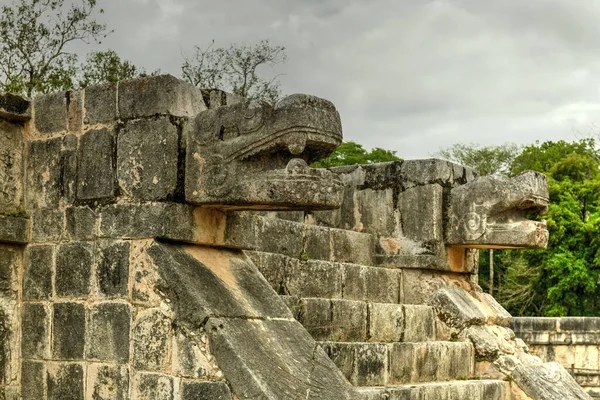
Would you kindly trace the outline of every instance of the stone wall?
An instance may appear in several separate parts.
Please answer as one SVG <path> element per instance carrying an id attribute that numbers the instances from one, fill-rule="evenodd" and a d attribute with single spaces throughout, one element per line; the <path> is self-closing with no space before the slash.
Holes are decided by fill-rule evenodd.
<path id="1" fill-rule="evenodd" d="M 545 361 L 550 362 L 554 361 L 564 366 L 575 378 L 580 385 L 591 395 L 595 398 L 600 398 L 600 318 L 592 317 L 564 317 L 560 318 L 540 317 L 514 317 L 511 323 L 516 335 L 524 340 L 529 346 L 532 352 Z"/>

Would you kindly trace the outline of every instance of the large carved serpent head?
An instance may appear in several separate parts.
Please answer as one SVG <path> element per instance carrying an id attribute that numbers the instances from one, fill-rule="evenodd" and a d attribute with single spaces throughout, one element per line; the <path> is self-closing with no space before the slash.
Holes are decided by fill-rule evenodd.
<path id="1" fill-rule="evenodd" d="M 186 201 L 193 204 L 240 209 L 324 209 L 340 207 L 342 194 L 342 184 L 329 170 L 309 168 L 308 164 L 317 159 L 328 156 L 342 141 L 341 121 L 337 111 L 331 102 L 313 96 L 297 94 L 286 97 L 273 106 L 266 103 L 227 95 L 219 91 L 211 91 L 208 110 L 200 113 L 186 125 L 184 132 L 186 139 Z"/>
<path id="2" fill-rule="evenodd" d="M 539 172 L 527 171 L 512 178 L 499 175 L 484 176 L 452 189 L 448 223 L 446 227 L 446 240 L 449 245 L 479 248 L 545 248 L 549 239 L 545 221 L 530 220 L 529 217 L 546 214 L 548 206 L 548 189 L 546 177 Z"/>

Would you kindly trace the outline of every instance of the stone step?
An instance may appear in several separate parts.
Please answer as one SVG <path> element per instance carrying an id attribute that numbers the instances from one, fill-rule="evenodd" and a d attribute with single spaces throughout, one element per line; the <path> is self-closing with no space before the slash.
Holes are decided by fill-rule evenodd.
<path id="1" fill-rule="evenodd" d="M 309 259 L 303 260 L 272 253 L 247 251 L 246 253 L 252 260 L 259 270 L 277 293 L 289 296 L 357 300 L 386 303 L 400 303 L 400 288 L 401 270 L 337 262 Z"/>
<path id="2" fill-rule="evenodd" d="M 428 306 L 379 303 L 340 299 L 306 298 L 300 298 L 288 296 L 282 296 L 295 317 L 311 334 L 315 340 L 348 342 L 355 341 L 394 342 L 422 342 L 436 340 L 436 318 L 432 308 Z"/>
<path id="3" fill-rule="evenodd" d="M 366 387 L 357 389 L 359 395 L 357 399 L 364 400 L 510 400 L 511 398 L 509 382 L 497 380 L 457 380 L 459 381 L 438 382 L 419 384 L 401 386 L 379 387 Z"/>
<path id="4" fill-rule="evenodd" d="M 382 386 L 453 380 L 468 379 L 472 377 L 474 372 L 474 352 L 471 342 L 437 342 L 403 343 L 347 342 L 320 342 L 321 346 L 350 382 L 356 386 Z"/>

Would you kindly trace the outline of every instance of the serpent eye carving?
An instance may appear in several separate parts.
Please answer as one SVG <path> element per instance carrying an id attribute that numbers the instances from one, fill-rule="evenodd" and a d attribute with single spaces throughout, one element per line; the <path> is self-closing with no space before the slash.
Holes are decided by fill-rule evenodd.
<path id="1" fill-rule="evenodd" d="M 241 134 L 245 134 L 253 132 L 257 130 L 263 126 L 264 120 L 264 107 L 262 103 L 256 100 L 252 100 L 243 107 L 241 111 L 241 117 L 239 121 L 239 130 Z"/>
<path id="2" fill-rule="evenodd" d="M 465 223 L 466 233 L 470 240 L 474 240 L 480 237 L 484 233 L 485 229 L 485 222 L 480 215 L 474 212 L 471 212 L 466 215 Z"/>
<path id="3" fill-rule="evenodd" d="M 215 141 L 218 136 L 217 121 L 217 113 L 213 110 L 207 110 L 197 116 L 195 120 L 196 133 L 193 138 L 201 145 L 206 145 L 211 143 Z"/>

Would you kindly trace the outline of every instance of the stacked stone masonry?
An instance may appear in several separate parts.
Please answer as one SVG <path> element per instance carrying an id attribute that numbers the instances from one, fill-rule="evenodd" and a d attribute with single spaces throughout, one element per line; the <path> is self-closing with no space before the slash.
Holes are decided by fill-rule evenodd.
<path id="1" fill-rule="evenodd" d="M 534 357 L 507 327 L 510 316 L 477 286 L 478 249 L 490 247 L 543 248 L 548 235 L 542 223 L 526 220 L 525 215 L 544 211 L 548 200 L 545 178 L 531 171 L 515 178 L 476 178 L 470 169 L 440 160 L 419 160 L 315 170 L 306 164 L 327 155 L 341 143 L 341 121 L 330 102 L 307 95 L 290 95 L 273 106 L 216 91 L 200 90 L 168 75 L 39 96 L 31 101 L 7 94 L 0 96 L 0 399 L 82 400 L 127 399 L 189 400 L 214 399 L 481 399 L 588 399 L 566 372 Z"/>

